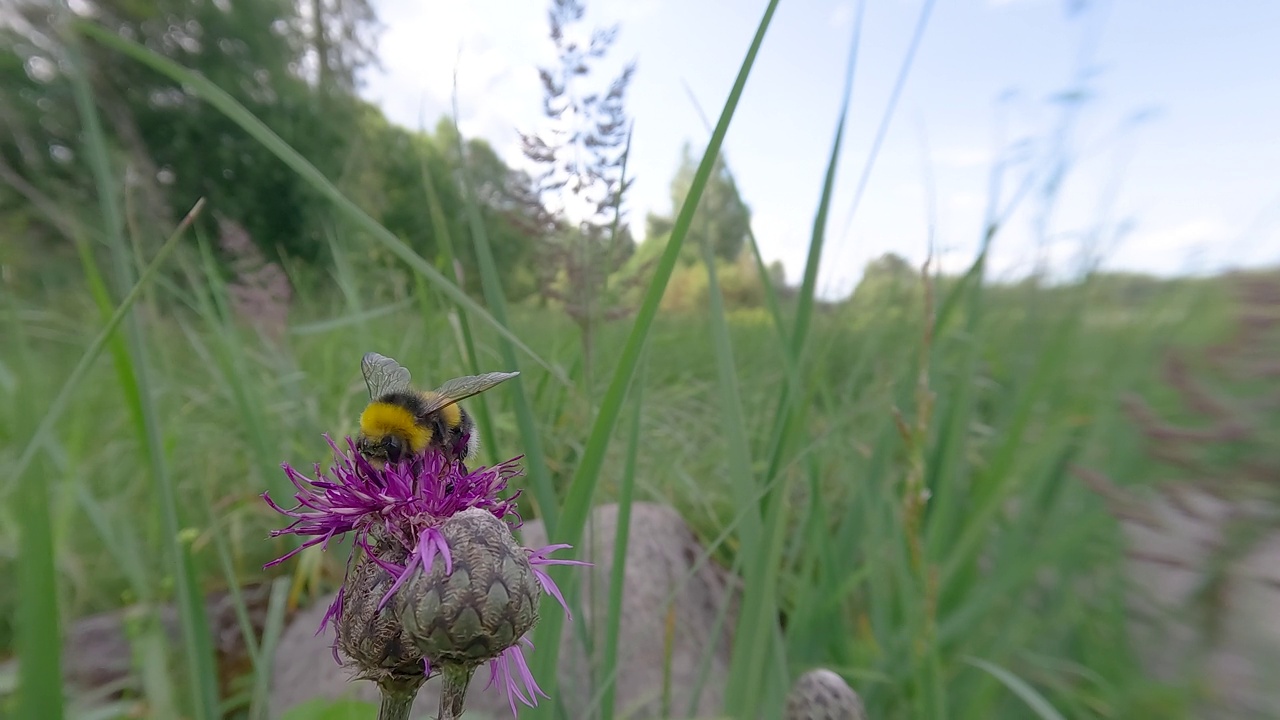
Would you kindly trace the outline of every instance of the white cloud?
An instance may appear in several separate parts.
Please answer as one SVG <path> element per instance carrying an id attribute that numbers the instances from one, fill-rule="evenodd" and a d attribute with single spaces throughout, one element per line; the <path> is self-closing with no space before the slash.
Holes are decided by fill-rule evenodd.
<path id="1" fill-rule="evenodd" d="M 631 23 L 651 18 L 657 15 L 662 5 L 662 0 L 624 0 L 610 8 L 610 13 L 616 16 L 616 21 L 625 26 Z"/>
<path id="2" fill-rule="evenodd" d="M 987 148 L 956 146 L 941 149 L 932 153 L 932 161 L 941 167 L 957 169 L 966 169 L 989 166 L 991 162 L 991 153 Z"/>
<path id="3" fill-rule="evenodd" d="M 752 228 L 760 247 L 760 252 L 766 263 L 781 260 L 786 270 L 786 277 L 788 284 L 795 284 L 801 280 L 807 258 L 809 235 L 807 228 L 798 228 L 791 218 L 766 211 L 753 212 Z"/>
<path id="4" fill-rule="evenodd" d="M 962 213 L 973 214 L 985 209 L 987 202 L 987 198 L 978 193 L 970 191 L 955 191 L 948 195 L 945 202 L 946 209 Z"/>
<path id="5" fill-rule="evenodd" d="M 466 136 L 487 138 L 508 163 L 520 157 L 515 126 L 536 111 L 539 89 L 536 71 L 530 59 L 533 44 L 544 39 L 541 32 L 515 30 L 519 25 L 491 23 L 484 2 L 450 3 L 424 3 L 405 0 L 381 0 L 378 9 L 385 26 L 378 49 L 385 71 L 370 76 L 363 95 L 381 106 L 393 122 L 413 129 L 422 124 L 429 130 L 441 116 L 451 114 L 456 70 L 459 125 Z M 512 11 L 509 7 L 505 15 L 524 14 L 530 7 Z"/>
<path id="6" fill-rule="evenodd" d="M 1139 229 L 1122 240 L 1107 257 L 1104 264 L 1108 268 L 1145 271 L 1160 275 L 1171 275 L 1183 273 L 1194 273 L 1221 268 L 1233 262 L 1242 260 L 1242 247 L 1236 241 L 1240 230 L 1217 218 L 1201 217 L 1177 225 Z M 1250 242 L 1255 249 L 1263 247 Z"/>
<path id="7" fill-rule="evenodd" d="M 833 7 L 829 16 L 829 24 L 834 30 L 845 31 L 851 29 L 854 16 L 854 8 L 852 2 L 847 1 L 838 3 Z"/>

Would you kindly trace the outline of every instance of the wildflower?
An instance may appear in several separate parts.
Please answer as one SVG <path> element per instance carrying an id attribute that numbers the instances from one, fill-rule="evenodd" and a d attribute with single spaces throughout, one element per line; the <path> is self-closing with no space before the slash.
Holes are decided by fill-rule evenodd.
<path id="1" fill-rule="evenodd" d="M 434 449 L 377 470 L 358 453 L 354 441 L 347 437 L 345 450 L 326 437 L 335 457 L 326 474 L 317 463 L 312 480 L 284 463 L 283 469 L 297 490 L 295 508 L 285 510 L 264 493 L 263 498 L 275 511 L 294 519 L 289 526 L 272 532 L 273 537 L 289 534 L 308 537 L 298 548 L 267 565 L 273 566 L 314 545 L 326 548 L 332 540 L 352 533 L 355 546 L 343 582 L 317 633 L 334 621 L 336 629 L 335 660 L 339 650 L 359 668 L 359 676 L 377 681 L 384 692 L 408 693 L 408 703 L 429 676 L 444 675 L 440 717 L 460 715 L 468 681 L 477 666 L 490 664 L 490 685 L 504 691 L 515 715 L 517 700 L 532 707 L 542 692 L 530 674 L 520 646 L 533 647 L 524 636 L 537 624 L 539 594 L 553 595 L 568 614 L 563 596 L 543 567 L 549 564 L 588 564 L 548 556 L 566 544 L 534 549 L 520 547 L 511 532 L 521 524 L 514 499 L 498 497 L 521 471 L 518 457 L 494 466 L 470 470 Z"/>

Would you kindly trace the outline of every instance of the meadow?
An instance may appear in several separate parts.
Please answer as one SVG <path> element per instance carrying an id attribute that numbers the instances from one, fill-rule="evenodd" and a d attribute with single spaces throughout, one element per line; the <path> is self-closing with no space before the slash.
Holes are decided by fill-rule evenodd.
<path id="1" fill-rule="evenodd" d="M 487 463 L 525 454 L 523 515 L 545 519 L 553 542 L 577 542 L 589 507 L 605 502 L 660 501 L 679 509 L 717 561 L 741 574 L 745 592 L 734 648 L 726 717 L 776 717 L 790 680 L 810 666 L 834 668 L 864 697 L 870 718 L 1062 718 L 1189 717 L 1197 688 L 1156 682 L 1143 671 L 1129 637 L 1123 543 L 1117 518 L 1073 470 L 1093 467 L 1126 486 L 1155 482 L 1162 474 L 1119 401 L 1132 392 L 1171 412 L 1180 411 L 1156 370 L 1170 348 L 1203 346 L 1221 337 L 1232 310 L 1229 283 L 1217 278 L 1163 282 L 1087 273 L 1070 282 L 999 284 L 987 277 L 985 249 L 963 275 L 912 274 L 838 304 L 818 301 L 814 293 L 832 177 L 815 203 L 817 222 L 804 283 L 783 292 L 758 262 L 764 300 L 753 308 L 726 305 L 714 261 L 683 267 L 680 249 L 768 21 L 767 14 L 661 254 L 627 317 L 596 325 L 588 357 L 577 324 L 535 300 L 507 303 L 476 212 L 469 227 L 484 291 L 474 298 L 370 216 L 219 88 L 150 52 L 86 24 L 81 33 L 183 82 L 334 203 L 333 263 L 322 268 L 280 265 L 292 291 L 286 299 L 236 294 L 244 279 L 215 260 L 215 239 L 197 228 L 179 228 L 165 244 L 150 248 L 126 218 L 117 173 L 86 96 L 79 99 L 99 202 L 66 210 L 101 234 L 80 236 L 78 272 L 3 295 L 4 341 L 0 346 L 0 548 L 0 628 L 0 655 L 22 659 L 1 707 L 22 717 L 262 718 L 272 642 L 287 609 L 336 586 L 342 558 L 311 553 L 268 572 L 261 566 L 290 547 L 266 535 L 282 522 L 259 497 L 292 495 L 279 463 L 305 466 L 329 458 L 322 434 L 350 435 L 366 395 L 358 358 L 370 349 L 398 358 L 425 381 L 496 369 L 521 371 L 519 379 L 474 399 Z M 145 614 L 132 630 L 142 694 L 87 710 L 62 696 L 59 630 L 75 617 L 132 603 L 176 602 L 184 633 L 171 639 Z M 228 682 L 216 664 L 200 599 L 205 592 L 273 582 L 267 633 L 249 642 L 255 662 Z M 547 611 L 535 634 L 534 672 L 551 695 L 560 619 Z M 662 309 L 669 282 L 703 276 L 705 301 L 691 310 Z M 520 716 L 557 717 L 554 701 Z M 998 243 L 1002 217 L 995 215 L 985 230 Z"/>
<path id="2" fill-rule="evenodd" d="M 787 434 L 793 446 L 766 489 L 738 482 L 735 472 L 761 477 L 775 434 L 787 358 L 771 315 L 758 311 L 661 315 L 654 321 L 618 427 L 590 481 L 595 504 L 624 498 L 665 502 L 677 508 L 726 567 L 754 566 L 739 528 L 763 498 L 778 504 L 771 549 L 777 636 L 757 638 L 773 703 L 796 671 L 818 663 L 843 671 L 866 700 L 873 718 L 922 717 L 919 702 L 938 702 L 934 717 L 1025 717 L 1016 679 L 1068 717 L 1176 716 L 1191 693 L 1146 678 L 1127 639 L 1121 537 L 1104 503 L 1070 472 L 1076 463 L 1140 482 L 1157 476 L 1118 400 L 1125 392 L 1158 393 L 1155 365 L 1165 347 L 1207 342 L 1227 312 L 1222 289 L 1214 282 L 1164 287 L 1143 304 L 1128 303 L 1097 282 L 1064 288 L 954 286 L 926 345 L 923 313 L 921 282 L 881 306 L 834 306 L 816 311 L 805 357 L 796 369 L 806 399 Z M 287 603 L 335 586 L 341 561 L 316 554 L 268 575 L 260 567 L 288 547 L 265 537 L 281 520 L 258 499 L 264 489 L 288 497 L 280 461 L 302 465 L 328 459 L 321 434 L 350 435 L 366 394 L 357 358 L 372 347 L 441 378 L 468 373 L 472 347 L 479 369 L 508 368 L 492 329 L 460 333 L 459 314 L 425 288 L 368 308 L 359 299 L 383 296 L 383 277 L 349 278 L 338 287 L 313 279 L 291 302 L 287 335 L 272 339 L 235 314 L 224 287 L 190 253 L 187 282 L 156 285 L 137 309 L 136 346 L 119 335 L 79 382 L 20 487 L 12 474 L 3 489 L 6 575 L 15 568 L 23 523 L 40 517 L 15 500 L 36 488 L 46 492 L 56 603 L 41 602 L 67 619 L 129 603 L 172 600 L 181 581 L 204 591 L 289 576 Z M 592 420 L 631 327 L 623 321 L 603 327 L 588 386 L 576 326 L 554 313 L 513 306 L 509 325 L 554 372 L 522 358 L 521 379 L 555 503 L 563 503 L 591 439 Z M 8 300 L 4 463 L 14 466 L 40 413 L 103 325 L 88 291 Z M 181 646 L 140 654 L 140 675 L 175 689 L 147 697 L 145 717 L 168 717 L 200 678 L 174 669 L 164 658 L 183 655 Z M 509 396 L 493 391 L 472 404 L 487 418 L 489 460 L 527 451 Z M 737 437 L 725 431 L 714 332 L 719 322 L 732 362 Z M 253 701 L 253 678 L 240 678 L 241 696 L 220 698 L 220 712 L 239 717 Z M 120 371 L 145 362 L 145 385 L 131 390 Z M 0 601 L 11 616 L 26 583 L 7 585 Z M 528 488 L 525 517 L 546 517 L 535 488 Z M 164 553 L 183 553 L 189 578 L 176 577 Z M 923 510 L 908 500 L 911 487 L 930 491 Z M 18 620 L 9 621 L 0 640 L 11 651 Z M 920 585 L 914 552 L 933 580 Z M 144 624 L 139 645 L 162 639 Z M 169 490 L 156 488 L 157 461 Z"/>

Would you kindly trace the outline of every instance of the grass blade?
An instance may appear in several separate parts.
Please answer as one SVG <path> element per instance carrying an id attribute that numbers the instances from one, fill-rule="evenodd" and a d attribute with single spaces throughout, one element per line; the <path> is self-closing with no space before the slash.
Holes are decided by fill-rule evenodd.
<path id="1" fill-rule="evenodd" d="M 19 533 L 21 552 L 18 558 L 18 599 L 16 640 L 19 658 L 19 713 L 20 717 L 62 719 L 64 709 L 61 678 L 61 636 L 59 625 L 54 547 L 50 516 L 49 483 L 34 478 L 19 483 Z"/>
<path id="2" fill-rule="evenodd" d="M 131 389 L 134 404 L 141 409 L 142 433 L 139 439 L 146 449 L 166 537 L 172 545 L 179 614 L 183 630 L 184 645 L 197 720 L 215 720 L 218 716 L 218 686 L 212 641 L 207 624 L 207 616 L 187 544 L 180 537 L 181 526 L 175 484 L 168 471 L 158 413 L 148 381 L 147 352 L 141 328 L 132 314 L 125 314 L 125 333 L 135 384 Z M 131 251 L 123 236 L 124 225 L 116 199 L 115 184 L 105 138 L 96 113 L 83 62 L 73 45 L 71 52 L 76 69 L 71 78 L 84 136 L 86 153 L 94 176 L 106 236 L 113 255 L 118 284 L 126 288 L 132 272 Z"/>
<path id="3" fill-rule="evenodd" d="M 786 676 L 776 667 L 766 671 L 766 663 L 780 655 L 769 647 L 774 633 L 761 630 L 777 626 L 777 582 L 783 538 L 782 528 L 785 517 L 773 493 L 761 494 L 759 510 L 749 513 L 760 537 L 753 541 L 743 537 L 743 566 L 746 572 L 746 590 L 730 670 L 731 685 L 726 695 L 726 711 L 735 717 L 760 708 L 768 680 Z M 781 471 L 782 460 L 789 441 L 802 434 L 802 390 L 799 373 L 815 304 L 816 280 L 825 238 L 826 227 L 852 94 L 854 73 L 858 55 L 862 13 L 861 5 L 853 29 L 840 112 L 825 174 L 822 193 L 817 210 L 795 322 L 790 336 L 782 342 L 788 379 L 781 392 L 773 429 L 768 436 L 771 440 L 763 485 L 770 487 Z M 754 497 L 754 493 L 739 493 L 738 498 Z"/>
<path id="4" fill-rule="evenodd" d="M 1005 669 L 982 659 L 971 657 L 967 657 L 964 662 L 988 672 L 1023 700 L 1032 711 L 1042 720 L 1066 720 L 1040 693 L 1022 679 Z"/>
<path id="5" fill-rule="evenodd" d="M 437 269 L 418 255 L 405 243 L 375 220 L 346 196 L 313 165 L 228 94 L 209 80 L 136 43 L 121 37 L 91 22 L 78 20 L 71 25 L 81 33 L 111 48 L 124 54 L 183 85 L 225 115 L 277 156 L 301 177 L 332 202 L 339 211 L 418 273 L 425 277 L 461 306 L 491 325 L 502 336 L 567 386 L 572 384 L 560 371 L 532 350 L 519 338 Z"/>
<path id="6" fill-rule="evenodd" d="M 154 280 L 159 268 L 176 247 L 178 240 L 205 205 L 202 198 L 189 212 L 177 229 L 157 252 L 155 257 L 130 290 L 83 354 L 44 414 L 14 467 L 12 475 L 14 482 L 20 481 L 33 460 L 36 453 L 50 437 L 53 427 L 66 410 L 71 398 L 132 307 L 141 296 L 143 287 Z"/>
<path id="7" fill-rule="evenodd" d="M 559 501 L 547 467 L 535 418 L 525 387 L 525 377 L 518 376 L 509 381 L 525 459 L 523 464 L 526 469 L 537 508 L 549 538 L 555 535 L 557 528 Z M 508 320 L 505 296 L 486 230 L 479 210 L 464 142 L 456 123 L 457 112 L 455 91 L 455 131 L 462 168 L 462 191 L 478 260 L 484 296 L 497 322 L 506 328 Z M 514 345 L 503 335 L 500 341 L 500 350 L 508 370 L 518 371 L 519 367 Z"/>
<path id="8" fill-rule="evenodd" d="M 428 166 L 426 150 L 420 149 L 420 169 L 424 192 L 431 217 L 434 235 L 439 239 L 442 265 L 455 268 L 459 287 L 463 284 L 460 267 L 457 263 L 452 234 L 449 229 L 444 210 Z M 473 398 L 472 404 L 478 429 L 484 441 L 481 445 L 482 450 L 488 457 L 491 465 L 502 461 L 495 449 L 495 436 L 486 398 L 483 393 Z M 460 337 L 463 363 L 471 374 L 481 373 L 474 337 L 469 320 L 462 306 L 454 303 L 457 322 L 457 333 Z M 422 315 L 428 316 L 425 307 Z M 421 276 L 416 276 L 421 284 Z"/>
<path id="9" fill-rule="evenodd" d="M 712 345 L 715 353 L 719 393 L 719 410 L 727 443 L 728 473 L 734 495 L 743 511 L 743 521 L 739 531 L 741 564 L 744 569 L 744 610 L 741 621 L 750 625 L 756 631 L 747 635 L 739 634 L 729 672 L 730 684 L 726 691 L 726 713 L 745 717 L 744 708 L 760 708 L 761 687 L 767 679 L 763 666 L 767 657 L 778 657 L 766 647 L 772 634 L 759 631 L 771 625 L 767 618 L 776 616 L 776 593 L 766 580 L 776 574 L 776 568 L 762 548 L 761 519 L 754 495 L 756 485 L 751 468 L 751 451 L 748 442 L 731 341 L 716 270 L 716 260 L 709 246 L 704 243 L 701 249 L 707 271 Z M 755 624 L 758 618 L 765 618 L 765 625 Z M 756 642 L 741 642 L 748 637 Z"/>
<path id="10" fill-rule="evenodd" d="M 22 707 L 30 711 L 21 716 L 59 719 L 62 715 L 60 648 L 61 644 L 56 605 L 49 599 L 57 597 L 47 494 L 49 484 L 25 477 L 37 453 L 51 437 L 53 428 L 66 410 L 73 395 L 120 325 L 177 244 L 178 240 L 203 207 L 202 200 L 196 204 L 161 248 L 82 355 L 43 415 L 13 469 L 12 480 L 24 493 L 19 529 L 21 538 L 20 577 L 21 583 L 18 648 L 22 660 L 19 671 L 23 689 Z M 45 686 L 52 681 L 53 689 Z"/>
<path id="11" fill-rule="evenodd" d="M 580 462 L 570 483 L 561 513 L 557 541 L 576 545 L 579 541 L 591 504 L 599 474 L 627 389 L 631 382 L 644 344 L 692 221 L 696 207 L 709 178 L 753 65 L 779 1 L 771 0 L 763 15 L 710 141 L 692 181 L 689 193 L 677 217 L 668 243 L 661 256 L 625 344 L 593 425 Z M 553 677 L 558 664 L 558 648 L 563 616 L 549 609 L 537 629 L 535 642 L 540 649 L 533 660 L 536 677 Z M 564 573 L 556 573 L 572 588 L 571 577 Z"/>
<path id="12" fill-rule="evenodd" d="M 601 720 L 613 720 L 616 699 L 618 642 L 625 572 L 625 562 L 629 539 L 630 522 L 636 473 L 636 463 L 640 439 L 644 370 L 643 357 L 633 387 L 633 410 L 624 467 L 619 489 L 617 522 L 614 543 L 613 564 L 610 582 L 603 654 L 601 660 L 601 677 L 604 684 L 602 700 Z"/>
<path id="13" fill-rule="evenodd" d="M 255 672 L 250 716 L 250 720 L 269 720 L 269 701 L 272 661 L 278 641 L 283 629 L 285 613 L 291 582 L 287 577 L 276 578 L 272 583 L 261 642 L 255 658 Z"/>

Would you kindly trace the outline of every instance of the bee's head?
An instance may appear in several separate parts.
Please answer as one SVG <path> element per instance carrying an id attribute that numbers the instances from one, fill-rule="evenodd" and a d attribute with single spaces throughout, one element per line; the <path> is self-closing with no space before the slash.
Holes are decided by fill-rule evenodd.
<path id="1" fill-rule="evenodd" d="M 357 450 L 369 461 L 379 467 L 384 463 L 393 463 L 398 462 L 408 454 L 408 444 L 404 439 L 394 434 L 387 434 L 377 438 L 361 435 L 357 441 Z"/>

